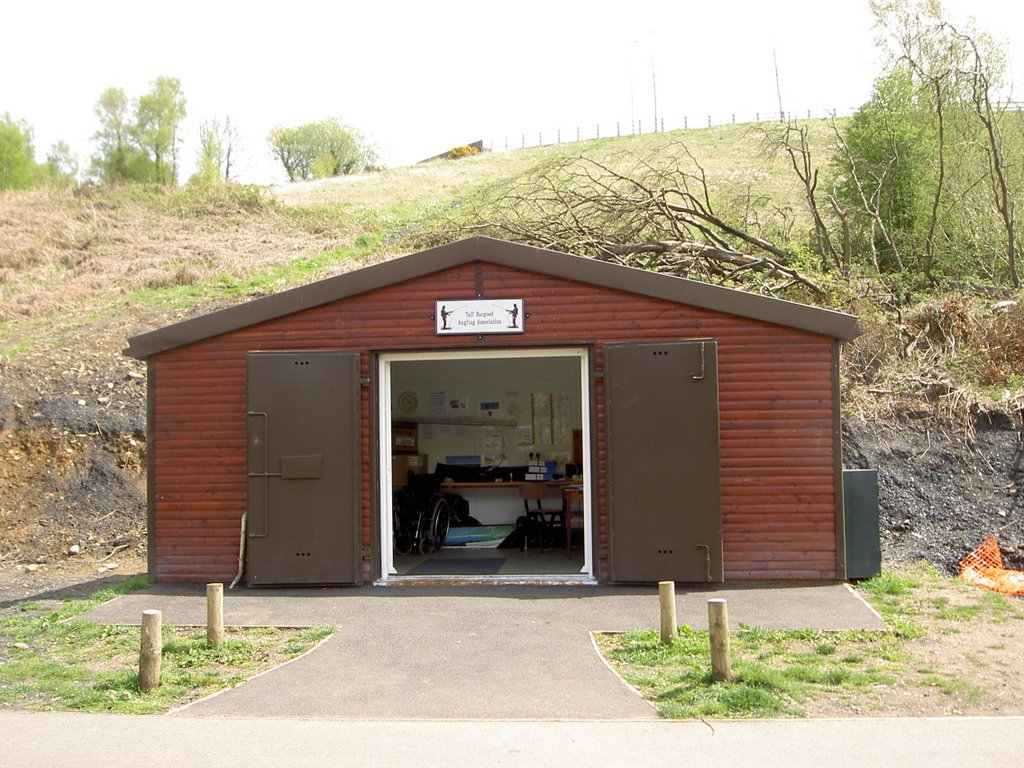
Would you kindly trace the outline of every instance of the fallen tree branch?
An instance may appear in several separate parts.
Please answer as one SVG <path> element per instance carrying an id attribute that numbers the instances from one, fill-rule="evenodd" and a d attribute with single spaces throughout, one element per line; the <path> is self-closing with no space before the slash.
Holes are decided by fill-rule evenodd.
<path id="1" fill-rule="evenodd" d="M 479 213 L 485 224 L 472 226 L 515 241 L 659 272 L 739 287 L 773 295 L 797 286 L 821 296 L 823 289 L 792 265 L 796 258 L 784 248 L 717 212 L 703 169 L 684 147 L 682 154 L 693 170 L 659 159 L 657 164 L 629 155 L 604 163 L 583 157 L 555 162 L 526 179 L 510 185 Z"/>

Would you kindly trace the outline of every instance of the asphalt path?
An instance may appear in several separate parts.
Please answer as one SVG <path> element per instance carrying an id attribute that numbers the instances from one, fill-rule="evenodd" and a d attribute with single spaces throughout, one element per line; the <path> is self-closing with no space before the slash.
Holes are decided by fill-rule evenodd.
<path id="1" fill-rule="evenodd" d="M 353 721 L 198 718 L 0 711 L 0 766 L 24 768 L 73 764 L 77 768 L 109 768 L 114 765 L 215 766 L 219 768 L 279 766 L 357 766 L 361 768 L 458 768 L 462 766 L 538 766 L 581 767 L 678 766 L 688 768 L 721 768 L 756 765 L 760 768 L 898 766 L 943 766 L 1014 765 L 1024 753 L 1024 717 L 733 721 L 579 721 L 575 722 L 385 721 Z"/>
<path id="2" fill-rule="evenodd" d="M 225 597 L 225 620 L 229 625 L 336 626 L 335 633 L 311 653 L 238 686 L 188 706 L 187 713 L 199 716 L 412 720 L 564 720 L 657 719 L 657 711 L 611 672 L 593 647 L 591 632 L 659 627 L 659 604 L 656 588 L 496 587 L 262 591 L 252 590 Z M 733 625 L 824 629 L 885 628 L 880 619 L 845 584 L 815 586 L 717 589 L 681 592 L 677 597 L 679 624 L 707 627 L 707 598 L 726 598 Z M 145 607 L 161 609 L 165 623 L 205 623 L 205 598 L 194 589 L 158 589 L 123 597 L 81 618 L 108 623 L 138 622 Z"/>

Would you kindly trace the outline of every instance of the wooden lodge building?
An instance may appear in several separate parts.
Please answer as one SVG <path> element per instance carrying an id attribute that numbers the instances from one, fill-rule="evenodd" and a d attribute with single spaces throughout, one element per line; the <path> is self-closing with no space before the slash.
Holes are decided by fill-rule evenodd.
<path id="1" fill-rule="evenodd" d="M 150 578 L 157 582 L 231 581 L 239 572 L 249 585 L 364 584 L 441 580 L 612 583 L 846 579 L 838 358 L 841 344 L 860 333 L 853 316 L 551 251 L 478 237 L 420 252 L 132 337 L 125 354 L 148 362 L 148 525 Z M 442 547 L 402 547 L 398 537 L 408 527 L 395 500 L 409 473 L 438 476 L 443 494 L 462 496 L 465 527 L 453 521 Z M 523 488 L 539 481 L 546 486 L 539 504 L 563 513 L 542 517 L 560 537 L 502 547 L 525 521 Z"/>

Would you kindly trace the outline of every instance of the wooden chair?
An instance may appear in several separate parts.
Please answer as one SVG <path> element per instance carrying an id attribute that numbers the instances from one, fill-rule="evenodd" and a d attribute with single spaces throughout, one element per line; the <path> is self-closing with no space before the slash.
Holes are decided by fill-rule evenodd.
<path id="1" fill-rule="evenodd" d="M 531 482 L 521 482 L 519 488 L 528 520 L 536 525 L 541 552 L 545 551 L 545 540 L 550 541 L 549 537 L 558 526 L 567 534 L 565 514 L 563 508 L 544 508 L 543 502 L 548 492 L 548 487 L 545 483 Z M 531 501 L 535 503 L 534 507 L 529 506 Z"/>
<path id="2" fill-rule="evenodd" d="M 571 557 L 572 541 L 572 532 L 576 529 L 575 523 L 579 523 L 578 530 L 584 531 L 583 490 L 581 486 L 563 487 L 562 495 L 563 511 L 562 516 L 564 528 L 566 557 Z"/>

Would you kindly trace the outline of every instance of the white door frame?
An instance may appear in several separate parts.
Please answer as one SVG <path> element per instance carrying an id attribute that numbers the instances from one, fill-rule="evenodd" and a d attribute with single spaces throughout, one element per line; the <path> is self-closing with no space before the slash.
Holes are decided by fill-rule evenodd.
<path id="1" fill-rule="evenodd" d="M 396 362 L 481 359 L 539 358 L 552 357 L 577 358 L 579 362 L 579 383 L 581 396 L 583 483 L 583 530 L 584 564 L 576 578 L 594 579 L 595 573 L 592 538 L 592 517 L 591 414 L 590 358 L 589 349 L 582 347 L 560 348 L 522 348 L 463 350 L 435 350 L 412 352 L 386 352 L 378 354 L 379 452 L 379 527 L 381 538 L 380 547 L 381 551 L 379 581 L 386 582 L 395 576 L 393 544 L 392 505 L 392 445 L 391 434 L 392 412 L 391 364 Z M 519 575 L 506 577 L 489 577 L 484 580 L 524 579 Z M 550 574 L 538 578 L 551 580 Z"/>

